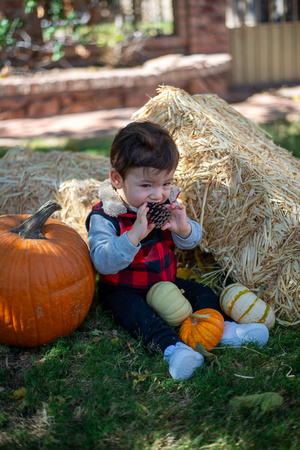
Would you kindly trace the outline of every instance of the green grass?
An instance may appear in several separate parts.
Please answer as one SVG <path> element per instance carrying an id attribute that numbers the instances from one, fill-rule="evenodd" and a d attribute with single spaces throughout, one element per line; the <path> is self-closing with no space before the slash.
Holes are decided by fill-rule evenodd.
<path id="1" fill-rule="evenodd" d="M 178 382 L 169 377 L 167 365 L 160 354 L 149 354 L 138 341 L 134 341 L 103 314 L 96 300 L 82 325 L 70 336 L 56 340 L 40 348 L 24 349 L 11 347 L 4 345 L 0 346 L 0 447 L 6 449 L 14 448 L 31 449 L 161 449 L 205 449 L 298 449 L 300 445 L 299 409 L 300 405 L 300 372 L 299 331 L 297 327 L 286 328 L 278 325 L 272 330 L 268 345 L 263 350 L 254 346 L 237 349 L 217 347 L 213 352 L 218 358 L 220 366 L 207 363 L 189 380 Z M 259 407 L 234 407 L 230 402 L 234 397 L 265 393 L 274 392 L 282 396 L 283 404 L 272 411 L 262 413 Z M 16 400 L 11 397 L 15 391 L 23 387 L 27 390 L 25 396 Z"/>
<path id="2" fill-rule="evenodd" d="M 22 141 L 21 145 L 33 151 L 39 151 L 46 152 L 55 150 L 60 151 L 73 151 L 91 153 L 91 154 L 108 156 L 111 143 L 113 139 L 113 136 L 101 136 L 92 138 L 80 139 L 52 138 L 43 138 L 29 139 Z M 300 121 L 290 122 L 283 120 L 280 120 L 262 125 L 260 126 L 270 134 L 270 138 L 277 144 L 293 153 L 295 157 L 300 157 Z M 4 156 L 9 149 L 7 146 L 0 146 L 0 158 Z"/>
<path id="3" fill-rule="evenodd" d="M 51 150 L 80 152 L 93 154 L 98 155 L 103 155 L 108 156 L 113 137 L 109 136 L 107 137 L 101 137 L 89 138 L 81 140 L 73 139 L 67 139 L 59 141 L 56 141 L 56 144 L 50 141 L 45 141 L 41 139 L 38 139 L 28 142 L 27 148 L 31 149 L 34 151 L 47 151 Z"/>
<path id="4" fill-rule="evenodd" d="M 53 151 L 67 151 L 82 152 L 97 155 L 109 156 L 109 150 L 114 136 L 102 136 L 100 137 L 82 139 L 51 138 L 43 138 L 27 139 L 21 142 L 20 146 L 32 151 L 46 152 Z M 0 158 L 4 156 L 11 147 L 5 146 L 0 146 Z"/>
<path id="5" fill-rule="evenodd" d="M 295 121 L 291 122 L 284 120 L 280 120 L 270 123 L 261 125 L 261 127 L 267 131 L 271 135 L 271 139 L 277 144 L 286 149 L 292 152 L 295 157 L 300 158 L 300 121 Z"/>

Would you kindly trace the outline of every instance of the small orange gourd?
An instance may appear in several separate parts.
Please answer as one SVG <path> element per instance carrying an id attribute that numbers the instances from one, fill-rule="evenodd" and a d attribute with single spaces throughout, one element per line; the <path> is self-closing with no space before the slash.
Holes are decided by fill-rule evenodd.
<path id="1" fill-rule="evenodd" d="M 207 350 L 212 350 L 220 341 L 224 331 L 225 324 L 223 316 L 216 310 L 209 308 L 204 308 L 206 309 L 199 310 L 189 316 L 182 324 L 180 328 L 179 335 L 180 339 L 186 344 L 195 350 L 196 350 L 196 344 L 199 343 Z"/>
<path id="2" fill-rule="evenodd" d="M 95 285 L 95 276 L 87 245 L 77 231 L 60 221 L 50 218 L 51 213 L 62 208 L 57 203 L 49 201 L 32 216 L 11 214 L 0 216 L 0 344 L 6 344 L 23 347 L 31 347 L 43 345 L 59 337 L 69 335 L 81 324 L 88 312 L 92 302 Z"/>

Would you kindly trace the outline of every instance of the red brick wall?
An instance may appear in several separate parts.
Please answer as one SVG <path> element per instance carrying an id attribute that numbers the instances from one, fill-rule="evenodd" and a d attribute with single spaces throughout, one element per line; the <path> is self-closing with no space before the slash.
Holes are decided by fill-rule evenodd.
<path id="1" fill-rule="evenodd" d="M 225 24 L 226 2 L 225 0 L 186 0 L 188 11 L 187 15 L 188 19 L 188 23 L 189 37 L 188 36 L 189 50 L 189 54 L 198 53 L 216 53 L 229 52 L 229 34 Z"/>
<path id="2" fill-rule="evenodd" d="M 26 75 L 12 75 L 2 79 L 0 85 L 0 120 L 5 120 L 29 117 L 43 117 L 53 115 L 127 107 L 141 107 L 152 97 L 156 95 L 158 87 L 162 85 L 172 85 L 183 89 L 191 94 L 214 93 L 225 99 L 229 83 L 230 58 L 228 54 L 215 55 L 189 55 L 185 56 L 171 55 L 149 60 L 142 66 L 133 68 L 105 70 L 98 68 L 90 71 L 86 68 L 62 69 L 49 70 Z"/>
<path id="3" fill-rule="evenodd" d="M 23 14 L 24 8 L 23 4 L 23 0 L 1 0 L 0 7 L 0 11 L 3 11 L 7 17 L 19 17 Z"/>
<path id="4" fill-rule="evenodd" d="M 153 38 L 147 45 L 147 50 L 155 52 L 155 56 L 162 55 L 165 47 L 169 45 L 169 53 L 176 53 L 193 54 L 202 53 L 206 54 L 217 53 L 229 53 L 230 49 L 229 44 L 229 33 L 225 23 L 226 5 L 226 0 L 173 0 L 174 10 L 174 15 L 175 35 L 169 37 Z M 161 48 L 161 53 L 158 52 Z"/>

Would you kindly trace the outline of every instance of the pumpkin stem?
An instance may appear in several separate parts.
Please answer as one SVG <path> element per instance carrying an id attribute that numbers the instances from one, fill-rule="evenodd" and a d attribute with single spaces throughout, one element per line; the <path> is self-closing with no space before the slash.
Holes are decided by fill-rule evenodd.
<path id="1" fill-rule="evenodd" d="M 204 319 L 208 319 L 210 318 L 210 314 L 197 314 L 193 313 L 189 315 L 191 316 L 189 317 L 193 318 Z"/>
<path id="2" fill-rule="evenodd" d="M 56 211 L 57 211 L 63 208 L 59 204 L 55 202 L 50 200 L 40 207 L 34 214 L 24 221 L 20 223 L 17 227 L 11 230 L 12 233 L 18 234 L 25 239 L 47 239 L 42 232 L 42 229 L 49 217 Z"/>
<path id="3" fill-rule="evenodd" d="M 257 293 L 257 296 L 259 299 L 262 293 L 264 288 L 264 284 L 262 284 L 259 289 Z"/>

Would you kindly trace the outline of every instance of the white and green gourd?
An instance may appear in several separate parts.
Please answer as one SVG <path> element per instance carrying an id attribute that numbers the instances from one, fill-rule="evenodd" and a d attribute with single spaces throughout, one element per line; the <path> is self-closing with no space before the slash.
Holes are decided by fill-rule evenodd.
<path id="1" fill-rule="evenodd" d="M 237 323 L 245 324 L 250 323 L 260 323 L 265 324 L 269 330 L 275 325 L 275 315 L 273 310 L 269 304 L 268 304 L 260 298 L 263 289 L 262 285 L 257 294 L 256 294 L 251 291 L 247 287 L 240 283 L 234 283 L 227 286 L 222 292 L 220 298 L 220 305 L 222 310 Z"/>
<path id="2" fill-rule="evenodd" d="M 179 326 L 192 312 L 192 308 L 190 302 L 183 296 L 184 290 L 179 289 L 174 283 L 166 281 L 162 281 L 153 285 L 148 292 L 146 298 L 147 302 L 165 321 L 167 323 L 172 326 Z"/>

